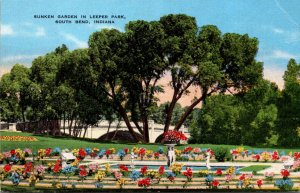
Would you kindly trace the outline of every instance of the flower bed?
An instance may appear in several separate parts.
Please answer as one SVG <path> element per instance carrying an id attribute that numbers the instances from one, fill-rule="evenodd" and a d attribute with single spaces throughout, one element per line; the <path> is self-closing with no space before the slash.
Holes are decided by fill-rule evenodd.
<path id="1" fill-rule="evenodd" d="M 247 190 L 251 189 L 268 190 L 299 190 L 300 181 L 300 177 L 293 176 L 286 170 L 282 170 L 280 175 L 273 175 L 271 182 L 266 176 L 256 176 L 251 174 L 237 173 L 234 168 L 230 168 L 224 171 L 210 172 L 206 172 L 199 178 L 200 171 L 194 171 L 190 168 L 186 168 L 175 164 L 171 171 L 166 171 L 163 166 L 156 170 L 150 170 L 146 166 L 138 170 L 132 170 L 120 165 L 119 169 L 112 170 L 109 164 L 105 164 L 103 168 L 98 165 L 92 165 L 85 166 L 81 165 L 75 166 L 68 166 L 61 168 L 60 162 L 56 160 L 55 164 L 51 164 L 47 167 L 35 166 L 30 161 L 23 166 L 17 166 L 6 165 L 0 168 L 1 184 L 9 186 L 29 186 L 48 189 L 88 189 L 92 188 L 97 189 L 181 189 L 221 189 L 225 190 L 232 189 Z"/>
<path id="2" fill-rule="evenodd" d="M 30 136 L 0 136 L 0 141 L 30 141 L 28 142 L 33 141 L 38 141 L 38 139 L 34 137 Z"/>

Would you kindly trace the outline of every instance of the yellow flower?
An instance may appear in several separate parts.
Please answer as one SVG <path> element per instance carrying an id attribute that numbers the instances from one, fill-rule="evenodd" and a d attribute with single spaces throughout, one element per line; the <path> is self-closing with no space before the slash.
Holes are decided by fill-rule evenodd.
<path id="1" fill-rule="evenodd" d="M 151 150 L 146 150 L 145 154 L 146 154 L 147 157 L 151 157 L 153 153 L 153 151 Z"/>
<path id="2" fill-rule="evenodd" d="M 152 179 L 158 176 L 159 174 L 159 172 L 157 171 L 152 170 L 148 170 L 146 173 L 146 176 L 150 177 Z"/>
<path id="3" fill-rule="evenodd" d="M 106 172 L 104 171 L 99 170 L 95 175 L 95 179 L 99 181 L 102 181 L 106 175 Z"/>
<path id="4" fill-rule="evenodd" d="M 116 153 L 116 149 L 114 148 L 109 148 L 109 149 L 113 155 L 114 154 Z"/>
<path id="5" fill-rule="evenodd" d="M 1 152 L 0 155 L 0 161 L 4 159 L 4 156 Z"/>
<path id="6" fill-rule="evenodd" d="M 69 165 L 74 166 L 78 166 L 80 162 L 80 160 L 76 159 Z"/>
<path id="7" fill-rule="evenodd" d="M 134 146 L 131 151 L 135 153 L 136 154 L 138 154 L 139 148 Z"/>
<path id="8" fill-rule="evenodd" d="M 209 174 L 209 171 L 207 170 L 199 170 L 199 176 L 205 176 Z"/>
<path id="9" fill-rule="evenodd" d="M 263 160 L 266 162 L 270 160 L 271 156 L 270 153 L 266 152 L 263 152 L 261 155 Z"/>
<path id="10" fill-rule="evenodd" d="M 31 173 L 29 179 L 29 183 L 32 185 L 38 182 L 40 180 L 33 174 L 35 173 Z"/>
<path id="11" fill-rule="evenodd" d="M 243 152 L 244 151 L 244 147 L 239 147 L 236 149 L 239 154 Z"/>
<path id="12" fill-rule="evenodd" d="M 184 164 L 178 163 L 173 163 L 171 166 L 171 168 L 172 172 L 177 173 L 179 173 L 181 170 Z"/>
<path id="13" fill-rule="evenodd" d="M 50 162 L 46 165 L 50 168 L 52 167 L 57 163 L 53 162 Z"/>
<path id="14" fill-rule="evenodd" d="M 20 159 L 22 160 L 25 159 L 25 152 L 18 148 L 18 149 L 15 150 L 15 151 L 19 158 Z"/>
<path id="15" fill-rule="evenodd" d="M 182 154 L 182 150 L 175 149 L 175 154 L 176 156 L 180 156 Z"/>
<path id="16" fill-rule="evenodd" d="M 231 167 L 233 166 L 229 167 L 226 171 L 227 176 L 228 175 L 231 175 L 235 174 L 235 167 Z"/>
<path id="17" fill-rule="evenodd" d="M 91 150 L 95 153 L 98 153 L 99 151 L 99 149 L 98 148 L 94 148 Z"/>
<path id="18" fill-rule="evenodd" d="M 245 178 L 245 180 L 243 180 L 243 185 L 246 187 L 250 185 L 251 185 L 251 181 L 250 178 Z"/>
<path id="19" fill-rule="evenodd" d="M 61 183 L 57 183 L 56 186 L 56 188 L 59 188 L 57 189 L 62 188 L 62 184 Z"/>
<path id="20" fill-rule="evenodd" d="M 109 165 L 109 163 L 105 163 L 104 165 L 106 174 L 111 173 L 110 163 Z"/>
<path id="21" fill-rule="evenodd" d="M 79 149 L 73 149 L 72 152 L 74 155 L 75 156 L 77 157 L 78 155 Z"/>
<path id="22" fill-rule="evenodd" d="M 126 180 L 123 178 L 119 178 L 116 184 L 121 187 L 126 184 Z"/>
<path id="23" fill-rule="evenodd" d="M 42 158 L 46 155 L 46 150 L 44 149 L 39 149 L 38 152 L 38 156 Z"/>

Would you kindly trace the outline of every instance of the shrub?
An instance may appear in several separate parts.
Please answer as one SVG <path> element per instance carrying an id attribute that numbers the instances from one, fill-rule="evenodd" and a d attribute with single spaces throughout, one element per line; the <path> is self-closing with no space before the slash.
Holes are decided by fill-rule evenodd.
<path id="1" fill-rule="evenodd" d="M 215 154 L 215 158 L 218 162 L 222 162 L 230 160 L 231 158 L 229 149 L 224 147 L 216 147 L 218 148 L 214 148 L 213 151 Z"/>

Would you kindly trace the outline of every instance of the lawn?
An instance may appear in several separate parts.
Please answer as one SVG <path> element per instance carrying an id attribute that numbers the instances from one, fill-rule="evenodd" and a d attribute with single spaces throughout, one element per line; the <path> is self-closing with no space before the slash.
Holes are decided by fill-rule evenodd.
<path id="1" fill-rule="evenodd" d="M 75 139 L 73 138 L 53 136 L 34 135 L 30 133 L 15 132 L 1 131 L 0 136 L 30 136 L 37 137 L 38 141 L 27 142 L 23 141 L 1 141 L 1 145 L 0 150 L 1 152 L 8 151 L 12 149 L 21 148 L 21 149 L 28 148 L 33 149 L 31 150 L 36 151 L 41 148 L 53 148 L 58 147 L 62 149 L 69 148 L 67 149 L 94 147 L 99 148 L 109 148 L 113 147 L 118 150 L 119 149 L 137 147 L 142 147 L 156 151 L 160 146 L 165 148 L 163 144 L 149 144 L 127 143 L 123 144 L 119 143 L 102 143 L 98 141 L 92 140 Z M 224 145 L 202 144 L 191 144 L 189 145 L 180 145 L 176 147 L 179 149 L 183 149 L 188 146 L 195 147 L 206 148 L 225 147 L 233 149 L 239 146 L 233 145 Z M 288 148 L 265 148 L 246 146 L 242 146 L 246 149 L 251 150 L 257 149 L 270 150 L 277 149 L 279 152 L 284 151 L 287 153 L 297 151 L 299 151 L 299 148 L 292 148 L 294 149 Z"/>
<path id="2" fill-rule="evenodd" d="M 239 171 L 244 172 L 257 172 L 268 168 L 272 165 L 251 165 L 247 167 L 245 167 L 240 169 Z"/>

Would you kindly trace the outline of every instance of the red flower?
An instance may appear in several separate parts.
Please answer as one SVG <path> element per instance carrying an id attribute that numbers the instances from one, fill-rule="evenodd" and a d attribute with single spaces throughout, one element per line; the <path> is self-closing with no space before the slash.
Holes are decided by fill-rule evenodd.
<path id="1" fill-rule="evenodd" d="M 111 150 L 107 149 L 109 150 L 106 150 L 105 155 L 110 155 L 112 153 Z"/>
<path id="2" fill-rule="evenodd" d="M 124 166 L 126 165 L 121 164 L 119 167 L 120 170 L 123 171 L 128 172 L 128 167 Z"/>
<path id="3" fill-rule="evenodd" d="M 154 154 L 154 158 L 157 159 L 158 159 L 160 154 L 158 153 L 160 152 L 155 152 Z"/>
<path id="4" fill-rule="evenodd" d="M 174 130 L 170 130 L 166 132 L 164 132 L 163 137 L 164 137 L 164 141 L 172 141 L 176 142 L 182 140 L 187 140 L 187 137 L 182 133 L 178 131 Z"/>
<path id="5" fill-rule="evenodd" d="M 61 168 L 60 163 L 56 163 L 53 169 L 54 174 L 55 173 L 59 173 Z"/>
<path id="6" fill-rule="evenodd" d="M 184 174 L 183 175 L 187 177 L 189 179 L 191 179 L 193 177 L 193 173 L 191 168 L 187 167 L 186 171 L 182 173 Z"/>
<path id="7" fill-rule="evenodd" d="M 142 187 L 146 187 L 145 188 L 151 185 L 151 182 L 150 178 L 146 178 L 138 181 L 138 186 Z"/>
<path id="8" fill-rule="evenodd" d="M 277 151 L 274 151 L 272 154 L 272 160 L 274 161 L 279 160 L 279 156 Z"/>
<path id="9" fill-rule="evenodd" d="M 256 182 L 259 188 L 263 185 L 263 180 L 259 179 L 261 180 L 257 180 L 257 182 Z"/>
<path id="10" fill-rule="evenodd" d="M 147 171 L 148 167 L 146 166 L 142 166 L 144 167 L 141 167 L 140 171 L 143 176 Z"/>
<path id="11" fill-rule="evenodd" d="M 98 155 L 94 152 L 91 152 L 90 155 L 93 159 L 94 158 Z"/>
<path id="12" fill-rule="evenodd" d="M 215 174 L 221 176 L 222 174 L 222 170 L 219 168 L 217 169 Z"/>
<path id="13" fill-rule="evenodd" d="M 285 170 L 281 170 L 281 175 L 285 178 L 287 178 L 290 174 L 290 172 L 288 170 L 284 169 Z"/>
<path id="14" fill-rule="evenodd" d="M 80 169 L 79 176 L 82 177 L 86 177 L 87 176 L 87 172 L 85 168 L 83 167 L 81 168 Z"/>
<path id="15" fill-rule="evenodd" d="M 78 154 L 81 158 L 85 158 L 86 154 L 87 155 L 86 151 L 82 148 L 80 148 Z"/>
<path id="16" fill-rule="evenodd" d="M 296 160 L 300 159 L 300 152 L 294 152 L 294 159 Z"/>
<path id="17" fill-rule="evenodd" d="M 146 149 L 144 148 L 140 148 L 138 154 L 138 156 L 144 156 L 144 155 L 146 151 Z"/>
<path id="18" fill-rule="evenodd" d="M 10 151 L 11 156 L 12 155 L 15 155 L 16 153 L 16 151 L 14 149 Z"/>
<path id="19" fill-rule="evenodd" d="M 9 172 L 11 170 L 12 166 L 8 164 L 6 165 L 5 165 L 3 169 L 4 169 L 5 172 Z"/>
<path id="20" fill-rule="evenodd" d="M 50 156 L 51 152 L 51 148 L 47 148 L 45 154 L 46 152 L 46 156 Z"/>
<path id="21" fill-rule="evenodd" d="M 24 172 L 27 173 L 31 172 L 33 168 L 33 163 L 31 162 L 27 163 L 24 165 Z"/>
<path id="22" fill-rule="evenodd" d="M 259 161 L 260 157 L 260 155 L 258 154 L 256 155 L 255 156 L 254 154 L 253 159 L 256 159 L 256 161 Z"/>
<path id="23" fill-rule="evenodd" d="M 125 155 L 126 154 L 128 154 L 129 150 L 128 148 L 124 148 Z"/>
<path id="24" fill-rule="evenodd" d="M 236 150 L 232 150 L 231 154 L 236 155 L 238 155 L 238 151 Z"/>
<path id="25" fill-rule="evenodd" d="M 243 181 L 244 179 L 245 181 L 246 176 L 247 175 L 243 174 L 239 177 L 239 180 Z"/>
<path id="26" fill-rule="evenodd" d="M 167 178 L 172 182 L 174 182 L 175 178 L 176 177 L 170 176 Z"/>
<path id="27" fill-rule="evenodd" d="M 211 154 L 213 157 L 214 153 L 209 147 L 206 151 L 206 152 Z"/>
<path id="28" fill-rule="evenodd" d="M 192 151 L 193 149 L 193 148 L 189 146 L 184 149 L 184 153 L 188 153 Z"/>
<path id="29" fill-rule="evenodd" d="M 165 169 L 164 170 L 164 166 L 160 166 L 158 170 L 159 174 L 162 175 L 163 174 Z"/>
<path id="30" fill-rule="evenodd" d="M 213 188 L 214 187 L 218 187 L 220 183 L 218 182 L 220 181 L 214 180 L 212 183 Z"/>

